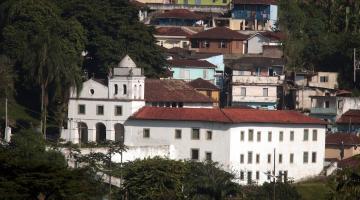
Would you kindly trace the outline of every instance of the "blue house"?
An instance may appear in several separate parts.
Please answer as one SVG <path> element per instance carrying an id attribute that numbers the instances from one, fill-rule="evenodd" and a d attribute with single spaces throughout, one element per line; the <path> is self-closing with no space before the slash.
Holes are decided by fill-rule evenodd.
<path id="1" fill-rule="evenodd" d="M 278 17 L 278 7 L 275 0 L 233 0 L 232 18 L 240 20 L 240 24 L 241 30 L 274 30 Z"/>

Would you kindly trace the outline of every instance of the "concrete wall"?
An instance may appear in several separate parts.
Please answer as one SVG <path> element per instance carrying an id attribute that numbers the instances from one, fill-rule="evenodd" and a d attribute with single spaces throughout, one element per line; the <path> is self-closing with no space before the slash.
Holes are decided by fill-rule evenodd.
<path id="1" fill-rule="evenodd" d="M 331 89 L 335 89 L 338 87 L 337 76 L 338 78 L 338 73 L 334 72 L 317 72 L 317 75 L 312 77 L 310 83 L 309 81 L 309 86 L 316 87 L 326 88 Z M 328 77 L 328 81 L 326 82 L 321 82 L 321 77 Z"/>
<path id="2" fill-rule="evenodd" d="M 258 34 L 248 39 L 247 44 L 248 45 L 247 52 L 249 54 L 259 54 L 263 53 L 263 45 L 269 42 L 270 41 L 266 38 Z"/>
<path id="3" fill-rule="evenodd" d="M 325 154 L 325 158 L 327 159 L 331 159 L 335 158 L 339 160 L 341 160 L 340 153 L 339 145 L 326 145 Z M 355 155 L 360 154 L 360 150 L 359 146 L 357 149 L 353 148 L 355 147 L 345 146 L 344 151 L 344 159 L 351 157 Z"/>
<path id="4" fill-rule="evenodd" d="M 156 36 L 155 34 L 156 40 L 157 38 L 157 42 L 156 44 L 165 48 L 170 49 L 175 47 L 184 48 L 188 49 L 190 45 L 190 41 L 188 39 L 179 37 L 175 37 L 169 38 L 171 37 L 166 37 Z M 184 44 L 185 42 L 185 46 Z"/>
<path id="5" fill-rule="evenodd" d="M 233 103 L 237 102 L 256 103 L 261 103 L 265 105 L 267 105 L 267 103 L 276 103 L 277 101 L 277 87 L 275 86 L 266 86 L 246 85 L 233 85 L 232 88 L 232 101 Z M 263 88 L 268 88 L 268 96 L 263 96 Z M 241 95 L 241 88 L 246 88 L 246 95 L 244 96 Z"/>
<path id="6" fill-rule="evenodd" d="M 209 43 L 209 47 L 205 47 L 201 44 L 206 40 L 199 40 L 199 46 L 198 51 L 204 53 L 213 53 L 232 54 L 243 54 L 243 41 L 229 41 L 226 48 L 219 48 L 219 46 L 220 40 L 207 40 Z"/>
<path id="7" fill-rule="evenodd" d="M 203 78 L 201 79 L 207 80 L 213 83 L 214 85 L 215 81 L 215 76 L 214 78 L 215 73 L 215 69 L 213 68 L 193 68 L 189 67 L 185 68 L 173 67 L 172 66 L 171 71 L 173 71 L 173 79 L 178 79 L 188 81 L 194 80 L 198 78 Z M 207 74 L 206 75 L 206 76 L 203 75 Z"/>

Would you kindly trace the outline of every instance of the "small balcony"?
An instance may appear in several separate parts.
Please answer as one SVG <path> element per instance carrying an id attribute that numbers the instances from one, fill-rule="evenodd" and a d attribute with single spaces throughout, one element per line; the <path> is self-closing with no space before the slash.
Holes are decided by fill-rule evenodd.
<path id="1" fill-rule="evenodd" d="M 281 85 L 284 81 L 284 76 L 248 76 L 244 75 L 236 76 L 236 75 L 232 77 L 232 83 L 236 85 L 238 84 L 251 85 Z"/>
<path id="2" fill-rule="evenodd" d="M 337 113 L 337 109 L 335 108 L 322 108 L 314 107 L 316 108 L 311 108 L 310 112 L 312 113 L 310 114 L 315 114 L 330 115 L 336 115 Z"/>

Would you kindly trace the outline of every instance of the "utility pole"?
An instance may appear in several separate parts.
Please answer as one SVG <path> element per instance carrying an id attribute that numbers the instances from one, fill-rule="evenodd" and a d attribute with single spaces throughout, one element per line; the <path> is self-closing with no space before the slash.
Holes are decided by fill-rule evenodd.
<path id="1" fill-rule="evenodd" d="M 5 128 L 9 127 L 8 126 L 8 100 L 6 97 L 5 102 Z"/>
<path id="2" fill-rule="evenodd" d="M 274 159 L 273 167 L 274 171 L 273 172 L 273 200 L 276 200 L 276 148 L 274 148 L 274 157 L 273 161 Z"/>

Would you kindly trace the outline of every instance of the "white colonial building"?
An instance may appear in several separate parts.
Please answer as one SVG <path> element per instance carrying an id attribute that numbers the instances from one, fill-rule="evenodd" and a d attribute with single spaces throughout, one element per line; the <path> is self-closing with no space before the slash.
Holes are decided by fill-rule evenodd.
<path id="1" fill-rule="evenodd" d="M 269 172 L 275 171 L 275 175 L 287 179 L 292 177 L 295 181 L 320 174 L 323 168 L 325 145 L 325 123 L 321 120 L 309 117 L 293 111 L 278 111 L 228 108 L 224 109 L 201 107 L 163 107 L 145 106 L 144 95 L 144 79 L 140 70 L 129 57 L 125 57 L 114 70 L 114 77 L 108 81 L 108 86 L 92 80 L 85 82 L 83 87 L 79 94 L 73 93 L 69 103 L 69 121 L 68 128 L 63 131 L 61 137 L 66 140 L 74 143 L 91 141 L 96 142 L 107 140 L 115 140 L 122 141 L 131 149 L 124 154 L 125 161 L 150 156 L 163 156 L 173 159 L 212 160 L 220 163 L 225 170 L 233 172 L 237 175 L 237 181 L 244 184 L 252 182 L 261 183 L 271 180 Z M 116 161 L 120 157 L 114 156 Z"/>

